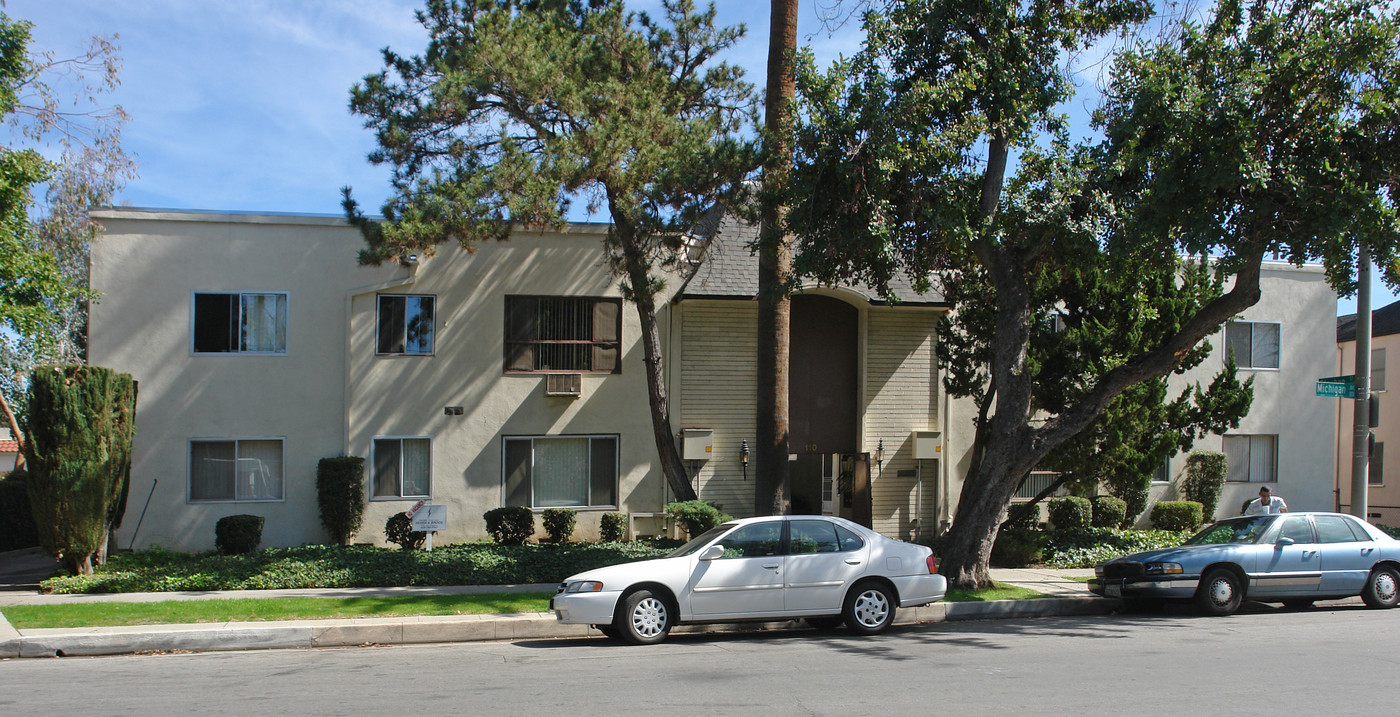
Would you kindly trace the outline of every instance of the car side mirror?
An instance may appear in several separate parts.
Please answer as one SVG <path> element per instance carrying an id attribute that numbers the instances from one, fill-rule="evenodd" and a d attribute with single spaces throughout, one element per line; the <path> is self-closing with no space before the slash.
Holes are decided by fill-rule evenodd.
<path id="1" fill-rule="evenodd" d="M 1295 544 L 1295 540 L 1291 538 L 1285 537 L 1280 537 L 1275 544 L 1278 547 L 1283 547 L 1290 546 Z"/>
<path id="2" fill-rule="evenodd" d="M 718 545 L 712 545 L 704 550 L 697 558 L 701 561 L 712 561 L 723 556 L 724 550 L 722 546 Z"/>

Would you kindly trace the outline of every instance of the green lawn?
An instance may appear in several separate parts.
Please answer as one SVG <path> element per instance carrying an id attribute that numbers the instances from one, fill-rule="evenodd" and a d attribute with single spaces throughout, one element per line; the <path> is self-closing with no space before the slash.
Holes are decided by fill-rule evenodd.
<path id="1" fill-rule="evenodd" d="M 175 624 L 322 619 L 546 612 L 550 593 L 517 593 L 509 594 L 329 598 L 304 598 L 168 601 L 141 603 L 100 602 L 60 605 L 11 606 L 0 611 L 16 629 L 61 628 L 161 624 Z M 1031 590 L 998 583 L 996 587 L 972 593 L 950 590 L 945 601 L 956 602 L 1043 598 L 1048 596 Z"/>

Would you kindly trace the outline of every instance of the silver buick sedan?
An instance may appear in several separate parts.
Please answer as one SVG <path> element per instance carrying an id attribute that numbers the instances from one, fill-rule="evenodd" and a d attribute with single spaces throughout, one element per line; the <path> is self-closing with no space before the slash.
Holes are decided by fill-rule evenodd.
<path id="1" fill-rule="evenodd" d="M 1144 608 L 1166 600 L 1191 600 L 1207 615 L 1230 615 L 1247 599 L 1264 602 L 1280 602 L 1289 607 L 1305 608 L 1317 600 L 1359 596 L 1372 608 L 1392 608 L 1400 601 L 1400 542 L 1375 527 L 1350 515 L 1331 513 L 1290 513 L 1230 518 L 1206 526 L 1179 547 L 1147 551 L 1110 560 L 1098 565 L 1088 590 L 1103 597 L 1121 598 L 1129 608 Z"/>
<path id="2" fill-rule="evenodd" d="M 745 519 L 722 524 L 696 537 L 664 558 L 611 566 L 569 576 L 549 604 L 560 623 L 593 625 L 605 635 L 634 644 L 660 643 L 675 624 L 802 618 L 814 626 L 833 627 L 843 622 L 851 632 L 870 635 L 882 632 L 892 625 L 897 608 L 928 604 L 944 597 L 947 581 L 938 573 L 929 547 L 892 540 L 853 522 L 830 516 L 781 516 Z"/>

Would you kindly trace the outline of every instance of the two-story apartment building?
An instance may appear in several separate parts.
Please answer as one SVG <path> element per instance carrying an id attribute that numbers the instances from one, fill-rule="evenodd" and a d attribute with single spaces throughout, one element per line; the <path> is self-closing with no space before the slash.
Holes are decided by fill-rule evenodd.
<path id="1" fill-rule="evenodd" d="M 1385 453 L 1387 445 L 1400 447 L 1400 417 L 1387 390 L 1387 364 L 1389 356 L 1400 357 L 1400 301 L 1372 311 L 1371 389 L 1378 406 L 1380 420 L 1372 432 L 1374 443 L 1368 460 L 1367 487 L 1367 516 L 1370 521 L 1392 526 L 1400 525 L 1400 481 L 1393 477 L 1387 482 Z M 1352 502 L 1353 430 L 1355 418 L 1353 401 L 1338 399 L 1336 419 L 1336 509 L 1350 513 Z M 1337 318 L 1336 333 L 1338 363 L 1334 376 L 1354 375 L 1357 340 L 1355 313 Z"/>

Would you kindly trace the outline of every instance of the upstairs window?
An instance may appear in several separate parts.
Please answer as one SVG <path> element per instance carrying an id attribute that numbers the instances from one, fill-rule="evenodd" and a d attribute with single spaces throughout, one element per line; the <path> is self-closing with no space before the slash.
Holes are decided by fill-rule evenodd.
<path id="1" fill-rule="evenodd" d="M 619 373 L 620 367 L 621 299 L 574 297 L 507 296 L 505 302 L 505 372 L 572 372 Z"/>
<path id="2" fill-rule="evenodd" d="M 1280 365 L 1280 324 L 1274 323 L 1239 321 L 1230 321 L 1226 328 L 1226 349 L 1233 354 L 1236 364 L 1239 368 L 1256 369 L 1278 369 Z"/>
<path id="3" fill-rule="evenodd" d="M 434 350 L 435 320 L 435 297 L 412 295 L 379 295 L 378 303 L 377 353 L 383 355 L 431 355 Z"/>
<path id="4" fill-rule="evenodd" d="M 193 353 L 235 353 L 286 354 L 287 293 L 214 293 L 202 292 L 194 294 L 193 327 Z"/>

